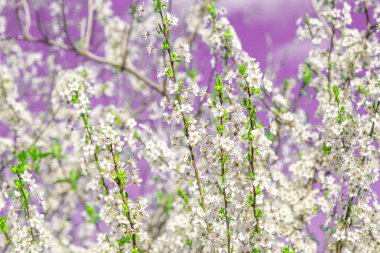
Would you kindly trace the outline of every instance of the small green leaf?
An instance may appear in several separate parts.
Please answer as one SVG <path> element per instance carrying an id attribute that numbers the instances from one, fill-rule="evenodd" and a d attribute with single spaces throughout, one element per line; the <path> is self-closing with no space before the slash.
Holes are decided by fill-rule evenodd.
<path id="1" fill-rule="evenodd" d="M 216 79 L 216 83 L 214 87 L 214 91 L 219 94 L 222 93 L 224 87 L 223 86 L 222 80 L 220 76 L 218 75 Z"/>
<path id="2" fill-rule="evenodd" d="M 326 143 L 323 143 L 323 145 L 321 149 L 322 152 L 326 155 L 332 154 L 331 153 L 332 147 L 327 145 Z"/>
<path id="3" fill-rule="evenodd" d="M 369 92 L 368 89 L 367 90 L 364 86 L 360 85 L 358 87 L 358 92 L 364 95 L 368 95 Z"/>
<path id="4" fill-rule="evenodd" d="M 125 244 L 130 243 L 132 238 L 131 235 L 127 235 L 125 236 L 124 236 L 121 238 L 117 240 L 117 243 L 119 247 L 123 246 Z"/>
<path id="5" fill-rule="evenodd" d="M 26 169 L 26 165 L 24 163 L 20 162 L 17 165 L 17 166 L 12 165 L 11 168 L 11 172 L 17 175 L 21 175 Z"/>
<path id="6" fill-rule="evenodd" d="M 197 70 L 195 69 L 191 69 L 193 70 L 188 70 L 187 73 L 188 77 L 189 76 L 194 82 L 197 74 Z"/>
<path id="7" fill-rule="evenodd" d="M 27 159 L 27 153 L 24 151 L 21 152 L 17 154 L 17 158 L 18 158 L 20 162 L 25 163 L 25 162 Z"/>
<path id="8" fill-rule="evenodd" d="M 250 207 L 251 206 L 253 205 L 253 198 L 252 194 L 248 194 L 247 199 L 247 203 Z"/>
<path id="9" fill-rule="evenodd" d="M 51 149 L 51 153 L 53 157 L 59 160 L 65 156 L 62 153 L 62 147 L 59 142 L 54 142 L 52 145 Z"/>
<path id="10" fill-rule="evenodd" d="M 265 134 L 267 138 L 269 141 L 273 141 L 275 137 L 275 136 L 272 132 L 268 131 L 266 131 Z"/>
<path id="11" fill-rule="evenodd" d="M 217 127 L 217 131 L 221 136 L 223 134 L 224 130 L 224 125 L 218 125 Z"/>
<path id="12" fill-rule="evenodd" d="M 256 195 L 258 195 L 262 194 L 262 190 L 261 190 L 259 185 L 257 185 L 255 189 L 256 193 Z"/>
<path id="13" fill-rule="evenodd" d="M 120 169 L 120 171 L 119 169 L 115 175 L 114 174 L 113 180 L 124 189 L 126 185 L 127 177 L 126 173 L 124 169 Z"/>
<path id="14" fill-rule="evenodd" d="M 304 84 L 308 85 L 309 84 L 310 84 L 312 76 L 312 71 L 309 65 L 310 64 L 306 64 L 304 68 L 304 73 L 303 80 Z"/>
<path id="15" fill-rule="evenodd" d="M 233 33 L 231 28 L 228 28 L 225 33 L 225 38 L 228 39 L 233 39 Z"/>
<path id="16" fill-rule="evenodd" d="M 240 75 L 242 75 L 244 77 L 246 74 L 246 64 L 243 64 L 239 66 L 238 70 Z"/>
<path id="17" fill-rule="evenodd" d="M 31 147 L 28 151 L 28 152 L 33 161 L 36 161 L 40 159 L 41 158 L 40 155 L 40 151 L 38 147 L 35 146 Z"/>
<path id="18" fill-rule="evenodd" d="M 264 214 L 261 209 L 260 209 L 256 207 L 255 209 L 255 213 L 256 217 L 260 218 L 264 217 Z"/>
<path id="19" fill-rule="evenodd" d="M 188 205 L 190 202 L 190 200 L 186 192 L 180 187 L 178 187 L 177 192 L 177 193 Z"/>
<path id="20" fill-rule="evenodd" d="M 335 102 L 338 104 L 340 104 L 339 93 L 339 89 L 337 85 L 335 85 L 333 86 L 333 90 L 335 97 Z"/>
<path id="21" fill-rule="evenodd" d="M 192 240 L 188 238 L 186 240 L 186 245 L 190 246 L 191 248 L 192 244 Z"/>
<path id="22" fill-rule="evenodd" d="M 8 233 L 9 231 L 9 229 L 6 223 L 7 221 L 7 217 L 3 216 L 4 217 L 0 217 L 0 231 L 5 232 L 3 233 Z"/>
<path id="23" fill-rule="evenodd" d="M 96 224 L 100 219 L 100 216 L 96 213 L 95 209 L 91 204 L 87 203 L 85 207 L 86 209 L 86 211 L 90 219 L 89 221 L 92 223 Z"/>
<path id="24" fill-rule="evenodd" d="M 291 249 L 290 245 L 288 245 L 282 249 L 282 253 L 296 253 Z"/>

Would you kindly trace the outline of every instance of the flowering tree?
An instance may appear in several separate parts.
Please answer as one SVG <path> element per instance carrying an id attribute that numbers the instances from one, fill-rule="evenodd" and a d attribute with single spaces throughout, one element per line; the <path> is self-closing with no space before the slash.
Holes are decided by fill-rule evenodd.
<path id="1" fill-rule="evenodd" d="M 0 0 L 0 126 L 2 136 L 0 140 L 0 248 L 4 252 L 281 252 L 380 252 L 380 205 L 372 185 L 378 181 L 380 124 L 380 45 L 378 39 L 380 19 L 380 3 L 375 0 L 358 0 L 349 2 L 334 0 L 310 0 L 315 12 L 299 19 L 297 33 L 300 39 L 309 40 L 315 45 L 299 68 L 298 76 L 273 84 L 273 74 L 263 73 L 258 62 L 244 51 L 237 35 L 226 17 L 226 11 L 213 0 L 186 1 L 182 3 L 185 8 L 177 15 L 171 0 L 129 1 L 129 16 L 127 20 L 116 14 L 111 0 L 57 1 Z M 314 218 L 323 216 L 323 240 L 319 242 L 309 230 Z M 313 122 L 299 102 L 302 97 L 312 101 L 317 105 Z M 365 19 L 364 27 L 352 26 L 352 18 Z"/>

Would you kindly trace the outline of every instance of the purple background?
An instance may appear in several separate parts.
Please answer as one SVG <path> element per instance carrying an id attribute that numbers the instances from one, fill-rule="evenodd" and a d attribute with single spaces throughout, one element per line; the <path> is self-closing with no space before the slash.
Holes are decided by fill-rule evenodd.
<path id="1" fill-rule="evenodd" d="M 234 27 L 242 43 L 243 49 L 260 62 L 263 72 L 269 69 L 278 70 L 274 85 L 280 85 L 285 78 L 296 77 L 299 64 L 303 62 L 312 46 L 309 42 L 296 40 L 296 33 L 297 27 L 296 22 L 298 18 L 303 17 L 308 13 L 313 17 L 313 11 L 310 5 L 309 1 L 301 0 L 220 0 L 218 5 L 226 7 L 229 20 Z M 113 8 L 118 16 L 124 17 L 128 17 L 128 9 L 132 0 L 113 0 Z M 320 215 L 313 219 L 311 226 L 311 232 L 316 234 L 317 239 L 321 242 L 323 241 L 323 234 L 319 227 L 323 222 L 324 218 Z M 312 122 L 316 120 L 312 115 L 317 105 L 315 101 L 303 98 L 299 104 L 310 114 Z M 184 8 L 186 5 L 186 0 L 174 0 L 174 14 L 187 12 L 189 8 Z M 64 56 L 66 65 L 77 65 L 79 58 L 71 54 L 65 54 Z M 353 15 L 354 21 L 353 26 L 362 28 L 365 24 L 365 21 L 361 15 Z M 9 20 L 14 22 L 8 29 L 11 34 L 19 30 L 14 19 Z M 380 183 L 373 186 L 378 194 L 380 191 Z M 46 50 L 46 47 L 41 45 L 33 48 L 39 50 Z M 68 63 L 66 59 L 73 59 L 74 61 Z M 205 75 L 209 75 L 209 70 L 206 71 Z M 0 124 L 0 134 L 4 133 L 1 129 Z M 145 1 L 147 5 L 150 1 Z M 267 59 L 271 57 L 271 61 Z M 38 103 L 37 107 L 41 107 Z M 323 247 L 319 247 L 321 251 Z"/>

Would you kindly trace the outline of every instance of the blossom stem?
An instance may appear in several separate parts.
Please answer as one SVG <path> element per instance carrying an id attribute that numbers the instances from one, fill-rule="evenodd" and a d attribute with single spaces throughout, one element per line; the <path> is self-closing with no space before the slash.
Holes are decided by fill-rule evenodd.
<path id="1" fill-rule="evenodd" d="M 227 252 L 230 253 L 231 251 L 231 239 L 230 220 L 228 214 L 228 199 L 225 185 L 222 189 L 223 195 L 224 207 L 225 213 L 224 211 L 226 227 L 227 239 Z M 222 185 L 226 179 L 225 161 L 227 155 L 224 151 L 222 147 L 220 149 L 220 155 L 221 171 Z M 223 104 L 223 95 L 221 90 L 218 95 L 219 95 L 219 100 L 221 107 Z M 223 117 L 225 116 L 221 115 L 219 121 L 220 125 L 224 130 L 224 122 Z M 222 138 L 223 135 L 223 131 L 219 133 Z"/>
<path id="2" fill-rule="evenodd" d="M 202 210 L 205 211 L 206 209 L 204 197 L 204 193 L 202 185 L 198 168 L 195 159 L 195 153 L 193 147 L 190 143 L 187 143 L 187 147 L 190 153 L 191 163 L 195 173 L 197 184 L 198 189 L 200 196 Z M 186 117 L 184 113 L 181 109 L 182 109 L 182 100 L 180 96 L 178 96 L 178 104 L 181 111 L 182 120 L 183 122 L 185 135 L 188 141 L 189 139 L 189 127 L 187 122 L 186 121 Z M 167 51 L 169 59 L 171 69 L 172 73 L 172 80 L 176 83 L 177 83 L 176 72 L 175 73 L 174 61 L 172 57 L 172 52 L 170 47 L 165 51 Z M 169 35 L 167 29 L 167 25 L 165 24 L 162 9 L 158 10 L 163 28 L 162 31 L 164 37 L 168 42 L 169 40 Z"/>
<path id="3" fill-rule="evenodd" d="M 250 169 L 250 173 L 252 173 L 252 195 L 253 199 L 252 203 L 252 207 L 254 211 L 254 216 L 256 220 L 255 228 L 255 232 L 258 233 L 259 229 L 259 219 L 256 210 L 256 205 L 257 199 L 256 201 L 257 196 L 256 191 L 256 187 L 254 183 L 253 182 L 255 174 L 254 159 L 255 161 L 254 154 L 255 150 L 254 150 L 252 138 L 248 137 L 248 146 L 250 150 L 250 155 L 248 156 L 249 160 Z M 249 108 L 249 125 L 248 136 L 249 136 L 251 131 L 255 128 L 255 124 L 254 120 L 252 116 L 252 110 L 256 110 L 254 109 L 256 108 L 253 107 Z M 252 94 L 250 90 L 248 83 L 247 86 L 248 101 L 252 101 Z"/>
<path id="4" fill-rule="evenodd" d="M 350 216 L 352 208 L 354 198 L 353 196 L 349 198 L 346 211 L 343 223 L 345 231 L 350 224 L 348 224 L 348 220 Z M 336 243 L 336 251 L 337 253 L 341 253 L 343 248 L 343 242 L 344 241 L 340 240 Z M 375 123 L 373 120 L 371 127 L 370 133 L 369 135 L 370 139 L 372 139 L 374 132 Z M 377 114 L 380 106 L 380 100 L 379 100 L 374 111 L 375 114 Z M 359 188 L 358 192 L 358 196 L 361 190 L 361 188 Z M 362 160 L 364 163 L 365 159 L 365 155 Z"/>
<path id="5" fill-rule="evenodd" d="M 93 157 L 94 156 L 96 166 L 101 178 L 102 187 L 105 189 L 107 195 L 109 194 L 109 190 L 107 184 L 105 183 L 105 179 L 101 172 L 101 170 L 99 162 L 97 147 L 95 147 L 94 153 Z M 92 133 L 89 127 L 87 122 L 84 118 L 84 115 L 81 116 L 81 117 L 85 126 L 85 129 L 89 138 L 91 144 L 93 145 L 94 143 Z"/>
<path id="6" fill-rule="evenodd" d="M 128 198 L 124 191 L 124 187 L 123 187 L 121 182 L 118 178 L 115 182 L 117 184 L 119 192 L 118 196 L 125 206 L 128 207 L 128 210 L 125 210 L 125 214 L 131 228 L 132 241 L 132 245 L 133 249 L 137 249 L 138 248 L 137 243 L 137 235 L 135 232 L 135 225 L 132 218 L 129 208 L 129 204 Z M 117 174 L 119 170 L 119 166 L 113 149 L 112 143 L 109 147 L 109 151 L 112 157 L 114 165 L 114 170 Z"/>

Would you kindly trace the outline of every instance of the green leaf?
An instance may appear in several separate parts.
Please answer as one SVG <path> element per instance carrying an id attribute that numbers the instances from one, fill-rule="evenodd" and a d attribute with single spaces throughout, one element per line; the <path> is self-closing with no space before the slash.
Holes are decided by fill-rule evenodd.
<path id="1" fill-rule="evenodd" d="M 127 177 L 126 173 L 124 169 L 119 169 L 121 170 L 117 170 L 119 171 L 114 175 L 113 180 L 124 189 L 126 185 Z"/>
<path id="2" fill-rule="evenodd" d="M 182 60 L 181 56 L 178 56 L 176 52 L 174 51 L 172 51 L 171 56 L 171 60 L 174 62 L 181 62 Z"/>
<path id="3" fill-rule="evenodd" d="M 217 127 L 217 131 L 221 136 L 223 134 L 224 130 L 224 125 L 218 125 Z"/>
<path id="4" fill-rule="evenodd" d="M 256 110 L 254 109 L 250 109 L 249 114 L 250 118 L 256 118 Z"/>
<path id="5" fill-rule="evenodd" d="M 52 145 L 51 149 L 51 153 L 53 157 L 59 160 L 65 156 L 62 153 L 62 147 L 59 142 L 54 142 Z"/>
<path id="6" fill-rule="evenodd" d="M 339 89 L 337 85 L 335 85 L 333 86 L 333 90 L 335 97 L 335 102 L 338 104 L 340 104 L 339 93 Z"/>
<path id="7" fill-rule="evenodd" d="M 368 89 L 367 90 L 364 86 L 360 85 L 358 87 L 358 92 L 364 95 L 368 95 L 369 92 Z"/>
<path id="8" fill-rule="evenodd" d="M 220 76 L 218 75 L 216 79 L 216 83 L 214 87 L 214 91 L 219 94 L 222 93 L 224 87 L 223 86 L 222 80 Z"/>
<path id="9" fill-rule="evenodd" d="M 27 153 L 24 151 L 21 152 L 17 154 L 17 158 L 18 158 L 20 162 L 25 163 L 25 162 L 27 159 Z"/>
<path id="10" fill-rule="evenodd" d="M 207 11 L 211 16 L 214 20 L 216 17 L 216 9 L 214 4 L 211 4 L 207 6 Z"/>
<path id="11" fill-rule="evenodd" d="M 326 143 L 323 143 L 323 145 L 321 149 L 322 152 L 326 155 L 332 154 L 331 153 L 332 147 L 327 145 Z"/>
<path id="12" fill-rule="evenodd" d="M 190 122 L 188 118 L 187 117 L 183 117 L 185 118 L 183 119 L 186 126 L 189 126 L 190 124 Z"/>
<path id="13" fill-rule="evenodd" d="M 252 194 L 248 194 L 247 199 L 247 203 L 250 207 L 251 206 L 253 205 L 253 198 Z"/>
<path id="14" fill-rule="evenodd" d="M 330 194 L 329 195 L 329 190 L 327 189 L 325 189 L 324 194 L 324 198 L 327 199 L 329 198 Z"/>
<path id="15" fill-rule="evenodd" d="M 85 207 L 86 209 L 86 211 L 90 219 L 89 221 L 92 223 L 96 224 L 100 219 L 100 216 L 96 213 L 95 209 L 91 204 L 87 203 Z"/>
<path id="16" fill-rule="evenodd" d="M 246 74 L 246 64 L 243 64 L 239 66 L 238 70 L 240 75 L 242 75 L 244 77 Z"/>
<path id="17" fill-rule="evenodd" d="M 183 84 L 181 80 L 180 80 L 176 83 L 178 83 L 178 88 L 177 92 L 178 94 L 181 93 L 182 89 L 183 91 Z"/>
<path id="18" fill-rule="evenodd" d="M 115 117 L 115 122 L 118 126 L 122 127 L 123 125 L 123 123 L 119 117 Z M 86 140 L 87 142 L 87 137 Z"/>
<path id="19" fill-rule="evenodd" d="M 162 51 L 166 51 L 170 49 L 171 47 L 171 43 L 166 39 L 165 38 L 162 44 Z"/>
<path id="20" fill-rule="evenodd" d="M 195 69 L 191 69 L 193 70 L 188 70 L 187 73 L 188 77 L 189 76 L 194 82 L 197 74 L 197 70 Z"/>
<path id="21" fill-rule="evenodd" d="M 308 26 L 310 23 L 310 18 L 309 14 L 306 14 L 305 21 L 305 22 Z"/>
<path id="22" fill-rule="evenodd" d="M 87 114 L 81 113 L 81 116 L 83 120 L 84 125 L 87 127 L 88 125 L 88 119 L 89 119 Z"/>
<path id="23" fill-rule="evenodd" d="M 291 249 L 290 245 L 288 245 L 282 249 L 282 253 L 296 253 Z"/>
<path id="24" fill-rule="evenodd" d="M 291 83 L 291 80 L 287 79 L 284 79 L 283 82 L 283 86 L 286 91 L 289 87 Z"/>
<path id="25" fill-rule="evenodd" d="M 166 6 L 165 4 L 162 4 L 161 0 L 155 0 L 155 6 L 154 10 L 155 12 L 159 12 L 163 9 L 167 7 Z"/>
<path id="26" fill-rule="evenodd" d="M 12 165 L 11 168 L 11 172 L 17 175 L 21 175 L 26 169 L 26 167 L 24 163 L 23 162 L 19 162 L 17 165 L 17 166 Z"/>
<path id="27" fill-rule="evenodd" d="M 129 213 L 130 210 L 128 205 L 126 205 L 123 201 L 122 205 L 123 209 L 125 213 L 125 214 Z"/>
<path id="28" fill-rule="evenodd" d="M 3 233 L 8 233 L 9 231 L 9 229 L 6 223 L 7 221 L 7 217 L 3 216 L 4 217 L 0 217 L 0 231 L 5 232 Z"/>
<path id="29" fill-rule="evenodd" d="M 186 192 L 180 187 L 178 187 L 177 192 L 177 193 L 188 205 L 190 202 L 190 200 Z"/>
<path id="30" fill-rule="evenodd" d="M 33 161 L 36 161 L 40 159 L 41 158 L 40 155 L 40 151 L 38 147 L 35 146 L 31 147 L 28 151 L 28 152 Z"/>
<path id="31" fill-rule="evenodd" d="M 336 121 L 339 123 L 342 123 L 344 120 L 344 116 L 345 108 L 343 106 L 339 109 L 338 114 Z"/>
<path id="32" fill-rule="evenodd" d="M 229 119 L 229 117 L 226 109 L 224 109 L 223 114 L 223 120 L 228 121 Z"/>
<path id="33" fill-rule="evenodd" d="M 222 218 L 225 218 L 226 216 L 226 210 L 223 208 L 221 208 L 219 212 L 219 216 Z"/>
<path id="34" fill-rule="evenodd" d="M 124 236 L 121 238 L 117 240 L 117 243 L 119 247 L 123 246 L 123 245 L 131 242 L 132 237 L 131 235 L 127 235 L 125 236 Z"/>
<path id="35" fill-rule="evenodd" d="M 233 39 L 233 35 L 232 30 L 231 28 L 228 28 L 225 33 L 224 37 L 226 38 L 224 39 Z"/>
<path id="36" fill-rule="evenodd" d="M 262 194 L 262 190 L 261 190 L 259 185 L 258 184 L 255 188 L 256 195 L 258 195 Z"/>
<path id="37" fill-rule="evenodd" d="M 256 207 L 255 209 L 255 213 L 256 217 L 260 218 L 264 217 L 264 214 L 261 209 L 260 209 Z"/>
<path id="38" fill-rule="evenodd" d="M 256 94 L 260 94 L 261 93 L 261 89 L 259 88 L 252 87 L 251 89 L 252 93 Z"/>
<path id="39" fill-rule="evenodd" d="M 243 103 L 244 107 L 248 108 L 247 107 L 251 104 L 250 103 L 247 98 L 244 97 L 243 99 Z"/>
<path id="40" fill-rule="evenodd" d="M 192 244 L 192 240 L 188 238 L 186 240 L 186 245 L 190 246 L 191 248 Z"/>
<path id="41" fill-rule="evenodd" d="M 72 190 L 76 191 L 77 190 L 78 182 L 81 176 L 82 176 L 80 172 L 81 171 L 71 170 L 70 169 L 69 176 L 70 176 L 69 181 L 71 185 Z"/>
<path id="42" fill-rule="evenodd" d="M 253 248 L 251 252 L 252 253 L 262 253 L 259 249 L 255 248 Z"/>
<path id="43" fill-rule="evenodd" d="M 272 132 L 268 131 L 266 131 L 265 134 L 267 138 L 269 141 L 273 141 L 275 137 L 275 136 Z"/>
<path id="44" fill-rule="evenodd" d="M 78 103 L 79 99 L 78 98 L 78 93 L 76 92 L 72 95 L 71 99 L 71 103 L 75 104 Z"/>
<path id="45" fill-rule="evenodd" d="M 310 64 L 306 64 L 304 68 L 304 73 L 303 80 L 304 84 L 308 85 L 309 84 L 310 84 L 312 76 L 312 71 L 309 65 Z"/>

